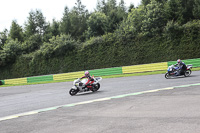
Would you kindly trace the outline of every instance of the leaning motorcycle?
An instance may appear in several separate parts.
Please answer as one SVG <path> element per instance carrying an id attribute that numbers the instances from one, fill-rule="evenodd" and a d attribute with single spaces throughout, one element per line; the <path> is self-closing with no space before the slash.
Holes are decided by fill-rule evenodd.
<path id="1" fill-rule="evenodd" d="M 177 66 L 172 65 L 170 66 L 169 66 L 165 75 L 166 80 L 167 79 L 173 77 L 181 76 L 184 75 L 186 77 L 190 76 L 192 72 L 191 69 L 192 69 L 192 65 L 186 65 L 186 67 L 187 67 L 185 71 L 179 75 L 177 75 L 178 71 L 179 71 L 179 67 Z"/>
<path id="2" fill-rule="evenodd" d="M 81 79 L 83 80 L 78 79 L 74 80 L 73 85 L 74 86 L 70 89 L 69 94 L 72 96 L 78 94 L 76 93 L 80 93 L 90 91 L 94 92 L 99 90 L 100 86 L 100 83 L 99 82 L 103 79 L 100 77 L 95 77 L 97 78 L 92 77 L 94 78 L 94 83 L 90 85 L 86 85 L 88 86 L 84 85 L 87 83 L 88 79 Z"/>

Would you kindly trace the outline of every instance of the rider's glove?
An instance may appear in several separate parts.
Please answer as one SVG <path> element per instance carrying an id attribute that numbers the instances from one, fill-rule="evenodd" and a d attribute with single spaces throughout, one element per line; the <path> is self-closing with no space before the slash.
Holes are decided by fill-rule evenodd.
<path id="1" fill-rule="evenodd" d="M 87 84 L 85 84 L 85 86 L 89 86 L 91 84 L 89 83 Z"/>

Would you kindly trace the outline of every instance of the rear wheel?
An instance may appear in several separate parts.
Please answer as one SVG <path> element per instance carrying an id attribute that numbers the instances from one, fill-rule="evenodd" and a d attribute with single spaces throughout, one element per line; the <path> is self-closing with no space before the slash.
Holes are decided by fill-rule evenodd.
<path id="1" fill-rule="evenodd" d="M 72 96 L 77 94 L 79 92 L 75 89 L 70 89 L 69 94 Z"/>
<path id="2" fill-rule="evenodd" d="M 187 77 L 191 75 L 191 70 L 186 70 L 184 74 L 185 77 Z"/>
<path id="3" fill-rule="evenodd" d="M 92 90 L 94 92 L 99 90 L 100 86 L 100 84 L 98 83 L 96 84 L 95 84 Z"/>

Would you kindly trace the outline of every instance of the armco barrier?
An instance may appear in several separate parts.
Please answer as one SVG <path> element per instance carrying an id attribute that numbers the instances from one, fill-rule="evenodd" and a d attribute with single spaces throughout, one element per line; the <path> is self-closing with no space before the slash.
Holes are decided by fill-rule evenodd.
<path id="1" fill-rule="evenodd" d="M 53 80 L 62 80 L 73 79 L 82 77 L 84 75 L 84 71 L 79 71 L 81 72 L 73 72 L 69 73 L 59 74 L 53 75 Z"/>
<path id="2" fill-rule="evenodd" d="M 12 79 L 4 80 L 5 82 L 5 84 L 26 84 L 27 82 L 27 78 L 19 78 L 15 79 Z"/>
<path id="3" fill-rule="evenodd" d="M 119 74 L 123 74 L 122 71 L 122 67 L 116 67 L 114 68 L 109 68 L 99 69 L 93 70 L 89 70 L 90 74 L 90 75 L 99 76 L 114 75 Z"/>
<path id="4" fill-rule="evenodd" d="M 148 64 L 140 65 L 128 66 L 122 67 L 123 74 L 133 73 L 140 72 L 155 71 L 166 70 L 167 68 L 167 62 L 162 62 L 164 63 L 156 63 Z"/>
<path id="5" fill-rule="evenodd" d="M 41 82 L 48 81 L 53 81 L 53 75 L 46 75 L 44 76 L 32 77 L 28 77 L 27 79 L 27 83 Z"/>
<path id="6" fill-rule="evenodd" d="M 89 70 L 90 74 L 96 76 L 104 76 L 109 75 L 124 74 L 141 72 L 156 71 L 167 70 L 167 67 L 173 64 L 176 64 L 176 61 L 170 61 L 168 62 L 156 63 L 139 65 L 127 66 L 111 68 L 98 69 L 94 70 Z M 60 74 L 50 75 L 40 76 L 23 78 L 11 79 L 1 80 L 3 84 L 22 84 L 38 82 L 48 81 L 59 80 L 63 80 L 74 79 L 82 77 L 84 75 L 84 71 L 81 71 L 77 72 L 73 72 Z M 195 67 L 200 67 L 200 58 L 196 58 L 198 59 L 193 59 L 183 60 L 183 63 L 184 61 L 186 65 L 188 64 L 192 64 L 194 68 Z"/>

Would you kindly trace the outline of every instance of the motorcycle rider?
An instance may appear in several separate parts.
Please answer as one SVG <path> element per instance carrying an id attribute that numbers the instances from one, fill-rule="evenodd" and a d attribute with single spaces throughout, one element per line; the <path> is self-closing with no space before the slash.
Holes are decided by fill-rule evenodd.
<path id="1" fill-rule="evenodd" d="M 84 76 L 79 79 L 86 78 L 89 80 L 85 83 L 85 87 L 86 86 L 90 85 L 94 83 L 94 78 L 90 76 L 89 71 L 86 71 Z"/>
<path id="2" fill-rule="evenodd" d="M 176 76 L 183 75 L 187 68 L 184 62 L 182 62 L 179 58 L 177 61 L 177 64 L 174 65 L 179 67 L 179 68 L 176 74 Z"/>

